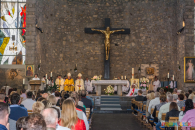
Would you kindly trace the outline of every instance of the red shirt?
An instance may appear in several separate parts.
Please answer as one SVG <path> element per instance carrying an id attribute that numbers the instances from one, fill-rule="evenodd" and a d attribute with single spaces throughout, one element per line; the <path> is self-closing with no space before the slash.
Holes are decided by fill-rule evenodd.
<path id="1" fill-rule="evenodd" d="M 86 130 L 86 127 L 84 121 L 78 118 L 77 124 L 76 122 L 74 129 L 73 127 L 71 130 Z M 61 127 L 61 121 L 60 119 L 59 124 Z"/>

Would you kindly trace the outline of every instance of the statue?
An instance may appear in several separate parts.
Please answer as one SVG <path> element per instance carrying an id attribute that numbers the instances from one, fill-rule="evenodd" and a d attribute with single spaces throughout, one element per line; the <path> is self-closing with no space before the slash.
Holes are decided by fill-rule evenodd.
<path id="1" fill-rule="evenodd" d="M 97 31 L 103 33 L 105 36 L 105 41 L 104 39 L 105 47 L 106 55 L 106 59 L 107 61 L 109 57 L 110 47 L 110 35 L 116 32 L 122 31 L 126 31 L 124 29 L 118 30 L 110 31 L 110 27 L 107 27 L 106 30 L 90 29 L 93 31 Z"/>

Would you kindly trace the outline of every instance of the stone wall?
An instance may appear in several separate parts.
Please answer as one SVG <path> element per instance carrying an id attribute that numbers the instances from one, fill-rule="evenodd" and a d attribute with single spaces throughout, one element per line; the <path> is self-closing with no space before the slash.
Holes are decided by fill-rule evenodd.
<path id="1" fill-rule="evenodd" d="M 110 55 L 111 69 L 111 78 L 123 75 L 127 75 L 127 78 L 131 78 L 131 67 L 135 68 L 135 78 L 139 77 L 138 69 L 141 64 L 159 64 L 160 78 L 163 81 L 166 77 L 169 70 L 170 75 L 175 75 L 177 80 L 179 80 L 179 86 L 180 88 L 185 85 L 183 82 L 183 56 L 194 56 L 194 43 L 192 40 L 194 36 L 192 24 L 194 18 L 193 14 L 192 5 L 194 7 L 193 0 L 112 0 L 73 0 L 27 0 L 27 51 L 26 63 L 33 64 L 37 67 L 41 59 L 41 70 L 36 69 L 36 73 L 40 74 L 41 76 L 52 71 L 54 76 L 60 74 L 64 75 L 69 72 L 73 73 L 73 77 L 76 77 L 77 73 L 81 72 L 84 77 L 91 77 L 94 75 L 103 75 L 104 71 L 104 36 L 100 34 L 84 34 L 84 27 L 104 27 L 104 18 L 111 18 L 111 27 L 116 28 L 131 28 L 131 34 L 127 35 L 115 34 L 111 35 L 111 50 Z M 177 36 L 176 32 L 182 27 L 183 15 L 186 22 L 186 26 L 185 30 L 182 34 Z M 44 34 L 39 32 L 41 31 L 35 30 L 35 20 L 38 19 L 38 26 L 44 30 Z M 77 64 L 78 72 L 74 73 L 75 64 Z M 179 66 L 181 66 L 181 71 L 177 71 Z M 118 47 L 114 45 L 118 43 Z"/>

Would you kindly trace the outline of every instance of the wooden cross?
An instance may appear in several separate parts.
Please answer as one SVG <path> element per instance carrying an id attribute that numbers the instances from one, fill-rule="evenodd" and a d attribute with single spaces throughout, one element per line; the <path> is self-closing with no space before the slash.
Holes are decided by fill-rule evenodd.
<path id="1" fill-rule="evenodd" d="M 104 45 L 105 43 L 105 54 L 104 58 L 105 56 L 104 69 L 104 79 L 108 79 L 106 80 L 110 79 L 110 35 L 113 34 L 130 34 L 130 28 L 111 28 L 110 25 L 110 18 L 105 18 L 105 27 L 103 28 L 85 28 L 85 33 L 94 34 L 104 34 L 105 36 Z"/>

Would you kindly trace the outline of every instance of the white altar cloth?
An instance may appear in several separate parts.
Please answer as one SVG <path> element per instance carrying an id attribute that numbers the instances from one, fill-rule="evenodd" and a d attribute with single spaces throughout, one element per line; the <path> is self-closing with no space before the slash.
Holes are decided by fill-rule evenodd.
<path id="1" fill-rule="evenodd" d="M 118 86 L 117 93 L 118 95 L 122 96 L 122 86 L 124 85 L 129 86 L 129 84 L 128 80 L 96 80 L 98 81 L 92 80 L 91 83 L 91 85 L 97 85 L 96 94 L 98 96 L 102 95 L 101 94 L 101 85 L 112 85 L 114 88 L 114 85 L 117 85 Z"/>

